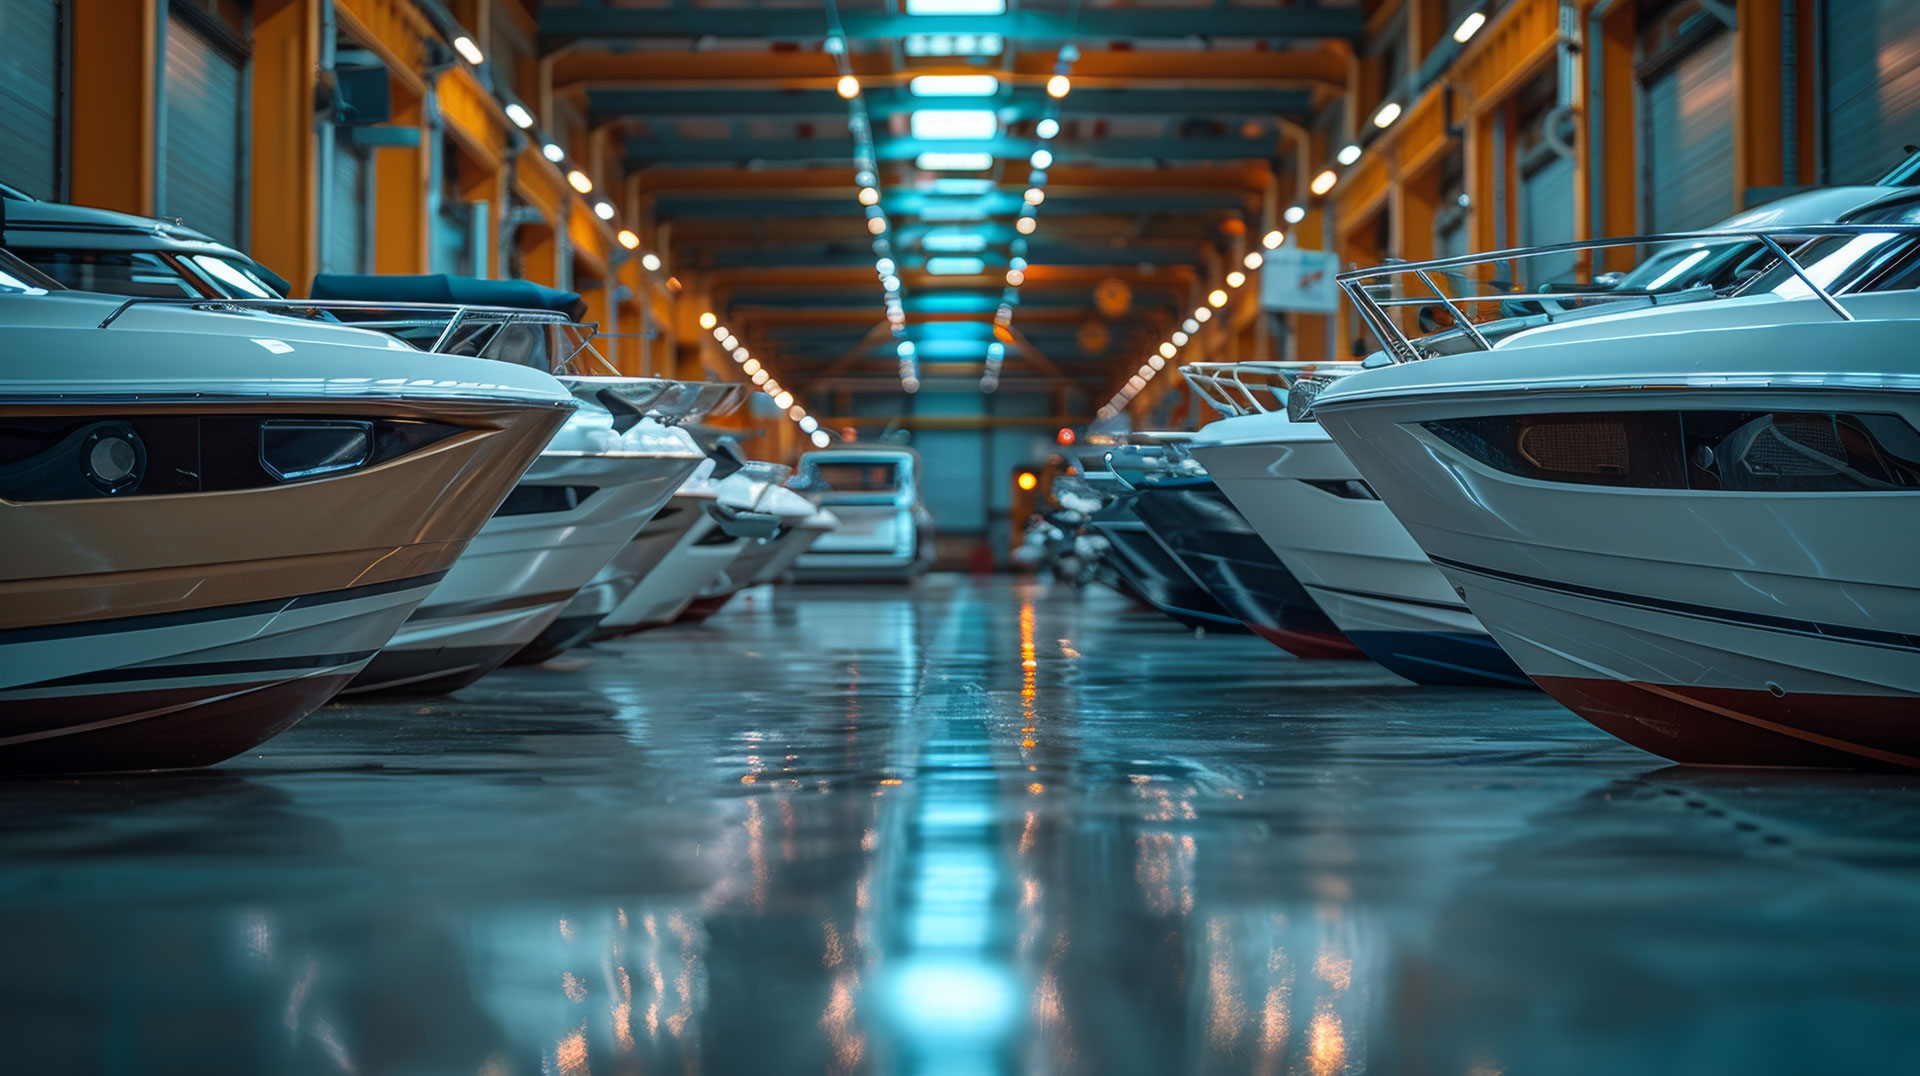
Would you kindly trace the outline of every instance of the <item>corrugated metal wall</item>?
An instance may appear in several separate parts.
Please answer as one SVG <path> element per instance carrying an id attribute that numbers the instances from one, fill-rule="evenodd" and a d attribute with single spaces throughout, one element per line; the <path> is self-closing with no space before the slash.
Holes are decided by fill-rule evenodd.
<path id="1" fill-rule="evenodd" d="M 1734 119 L 1733 34 L 1720 31 L 1642 80 L 1640 100 L 1642 195 L 1641 216 L 1645 230 L 1657 232 L 1705 228 L 1732 214 L 1736 208 L 1733 173 L 1733 125 Z"/>
<path id="2" fill-rule="evenodd" d="M 164 135 L 159 203 L 161 216 L 180 218 L 184 223 L 228 243 L 243 247 L 243 144 L 241 139 L 243 64 L 177 14 L 169 16 L 166 29 Z"/>
<path id="3" fill-rule="evenodd" d="M 60 0 L 0 0 L 0 148 L 0 181 L 34 197 L 48 199 L 58 196 L 59 110 Z"/>
<path id="4" fill-rule="evenodd" d="M 1823 74 L 1822 148 L 1827 182 L 1837 184 L 1866 183 L 1905 158 L 1903 145 L 1920 143 L 1920 0 L 1824 0 L 1823 32 L 1819 53 Z"/>
<path id="5" fill-rule="evenodd" d="M 1574 241 L 1574 165 L 1571 159 L 1549 152 L 1540 156 L 1522 176 L 1519 207 L 1519 243 L 1525 247 Z M 1570 253 L 1528 259 L 1520 263 L 1521 276 L 1528 285 L 1536 286 L 1557 280 L 1570 279 L 1578 255 Z"/>

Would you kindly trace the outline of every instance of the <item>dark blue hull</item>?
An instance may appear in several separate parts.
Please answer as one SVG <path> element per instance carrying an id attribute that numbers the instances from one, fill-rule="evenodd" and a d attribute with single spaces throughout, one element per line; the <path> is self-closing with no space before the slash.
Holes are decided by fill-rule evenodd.
<path id="1" fill-rule="evenodd" d="M 1349 631 L 1348 637 L 1373 660 L 1399 676 L 1423 685 L 1450 686 L 1492 686 L 1532 688 L 1536 686 L 1488 634 L 1408 631 Z"/>

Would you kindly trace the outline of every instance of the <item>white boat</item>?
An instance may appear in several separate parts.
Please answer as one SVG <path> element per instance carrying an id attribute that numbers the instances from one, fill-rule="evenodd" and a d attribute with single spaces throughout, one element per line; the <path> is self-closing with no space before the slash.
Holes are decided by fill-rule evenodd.
<path id="1" fill-rule="evenodd" d="M 1910 537 L 1920 518 L 1920 374 L 1910 358 L 1920 307 L 1920 201 L 1908 191 L 1851 225 L 1746 228 L 1733 237 L 1788 249 L 1731 297 L 1553 321 L 1445 355 L 1398 327 L 1399 309 L 1434 300 L 1385 297 L 1388 287 L 1431 272 L 1649 240 L 1605 241 L 1347 273 L 1340 283 L 1386 347 L 1370 369 L 1331 383 L 1313 400 L 1313 413 L 1508 652 L 1539 685 L 1602 729 L 1677 762 L 1755 765 L 1920 764 L 1920 575 Z M 1472 298 L 1443 300 L 1470 337 Z"/>
<path id="2" fill-rule="evenodd" d="M 913 449 L 889 445 L 848 445 L 802 454 L 798 469 L 798 487 L 819 493 L 820 503 L 838 517 L 839 527 L 820 538 L 793 563 L 801 578 L 911 579 L 929 569 L 935 557 L 933 521 L 920 496 L 921 460 Z"/>
<path id="3" fill-rule="evenodd" d="M 1239 363 L 1182 366 L 1183 375 L 1226 417 L 1201 429 L 1186 447 L 1333 623 L 1369 657 L 1391 671 L 1417 683 L 1437 685 L 1528 686 L 1527 678 L 1492 638 L 1339 447 L 1316 422 L 1290 420 L 1285 403 L 1291 380 L 1304 374 L 1336 376 L 1358 368 L 1358 363 Z"/>
<path id="4" fill-rule="evenodd" d="M 383 334 L 222 305 L 217 310 L 68 294 L 33 294 L 34 273 L 0 253 L 0 412 L 0 686 L 0 769 L 41 771 L 149 769 L 213 764 L 252 747 L 297 722 L 354 677 L 444 576 L 546 441 L 576 407 L 574 396 L 543 371 L 422 352 Z"/>
<path id="5" fill-rule="evenodd" d="M 719 497 L 714 508 L 721 532 L 739 538 L 734 555 L 700 590 L 680 614 L 681 619 L 702 620 L 718 611 L 736 594 L 759 581 L 781 561 L 791 561 L 782 554 L 791 544 L 807 537 L 803 525 L 817 513 L 817 505 L 784 486 L 793 469 L 764 461 L 753 461 L 719 483 Z"/>
<path id="6" fill-rule="evenodd" d="M 605 638 L 673 622 L 737 555 L 744 540 L 722 531 L 710 507 L 718 501 L 718 483 L 710 478 L 711 464 L 703 464 L 673 496 L 667 507 L 636 537 L 635 546 L 643 546 L 652 566 L 644 572 L 636 586 L 596 628 L 596 637 Z"/>

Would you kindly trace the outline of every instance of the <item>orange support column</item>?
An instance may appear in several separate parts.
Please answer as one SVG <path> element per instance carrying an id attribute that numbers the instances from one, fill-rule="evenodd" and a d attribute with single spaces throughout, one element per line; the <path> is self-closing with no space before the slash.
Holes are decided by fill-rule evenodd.
<path id="1" fill-rule="evenodd" d="M 72 80 L 71 111 L 70 193 L 74 203 L 149 216 L 154 212 L 155 194 L 159 0 L 126 0 L 120 3 L 76 3 L 69 7 L 74 68 L 82 74 Z M 273 8 L 272 0 L 263 0 L 263 6 Z"/>
<path id="2" fill-rule="evenodd" d="M 1744 205 L 1744 192 L 1750 188 L 1781 186 L 1785 181 L 1783 133 L 1785 108 L 1780 74 L 1784 60 L 1782 44 L 1782 6 L 1780 0 L 1738 0 L 1734 66 L 1735 103 L 1734 114 L 1734 187 Z"/>
<path id="3" fill-rule="evenodd" d="M 293 283 L 296 294 L 303 294 L 319 266 L 319 249 L 315 226 L 317 215 L 317 140 L 314 116 L 315 77 L 320 49 L 319 13 L 317 0 L 257 0 L 254 6 L 254 54 L 251 113 L 251 255 Z"/>
<path id="4" fill-rule="evenodd" d="M 430 222 L 427 218 L 427 184 L 429 180 L 430 129 L 424 124 L 424 102 L 396 79 L 392 83 L 393 106 L 391 126 L 418 128 L 422 143 L 416 147 L 381 147 L 374 154 L 375 187 L 375 271 L 382 274 L 418 274 L 430 271 Z"/>

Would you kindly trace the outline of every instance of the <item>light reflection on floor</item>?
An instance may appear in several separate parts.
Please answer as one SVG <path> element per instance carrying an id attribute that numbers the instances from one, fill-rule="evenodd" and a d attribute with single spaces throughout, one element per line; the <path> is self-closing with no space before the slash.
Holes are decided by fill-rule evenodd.
<path id="1" fill-rule="evenodd" d="M 0 1071 L 593 1073 L 720 1072 L 1451 1074 L 1894 1070 L 1919 1008 L 1920 797 L 1907 777 L 1684 771 L 1614 743 L 1537 695 L 1415 690 L 1362 663 L 1294 663 L 1250 637 L 1197 637 L 1111 597 L 945 577 L 908 589 L 819 587 L 758 593 L 699 627 L 661 631 L 535 669 L 510 670 L 453 699 L 334 706 L 254 755 L 211 772 L 131 780 L 13 782 L 0 795 Z"/>

